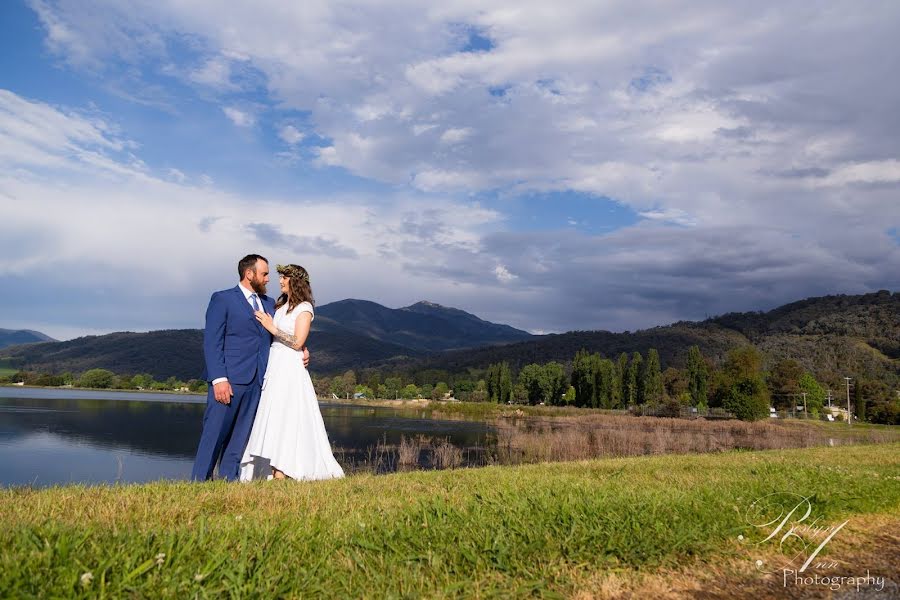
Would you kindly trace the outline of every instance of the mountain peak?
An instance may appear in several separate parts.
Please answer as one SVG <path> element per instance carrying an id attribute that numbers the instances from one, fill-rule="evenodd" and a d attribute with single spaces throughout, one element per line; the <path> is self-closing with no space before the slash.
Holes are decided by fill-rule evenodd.
<path id="1" fill-rule="evenodd" d="M 439 309 L 443 309 L 448 307 L 443 306 L 443 305 L 426 300 L 422 300 L 404 308 L 425 307 Z"/>
<path id="2" fill-rule="evenodd" d="M 320 306 L 316 313 L 329 321 L 319 321 L 319 331 L 335 325 L 378 340 L 406 347 L 412 350 L 430 352 L 512 342 L 530 338 L 530 334 L 505 325 L 492 323 L 459 309 L 445 306 L 426 300 L 402 308 L 392 309 L 373 302 L 347 299 Z"/>

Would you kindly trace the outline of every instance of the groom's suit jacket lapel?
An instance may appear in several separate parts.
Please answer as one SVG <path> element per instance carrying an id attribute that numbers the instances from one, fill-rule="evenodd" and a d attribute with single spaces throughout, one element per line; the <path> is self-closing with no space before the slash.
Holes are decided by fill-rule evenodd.
<path id="1" fill-rule="evenodd" d="M 240 284 L 233 289 L 236 299 L 244 308 L 248 316 L 256 326 L 260 333 L 265 332 L 265 330 L 255 317 L 253 308 L 242 290 Z M 274 315 L 273 310 L 270 309 L 267 296 L 258 296 L 258 300 L 261 307 L 267 314 Z"/>

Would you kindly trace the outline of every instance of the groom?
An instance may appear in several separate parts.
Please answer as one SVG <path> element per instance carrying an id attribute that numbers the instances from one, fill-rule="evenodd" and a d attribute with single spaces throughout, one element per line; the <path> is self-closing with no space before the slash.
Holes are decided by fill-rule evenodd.
<path id="1" fill-rule="evenodd" d="M 265 294 L 269 276 L 268 261 L 260 255 L 250 254 L 238 262 L 239 286 L 213 293 L 207 308 L 203 347 L 205 362 L 205 378 L 210 384 L 201 437 L 192 473 L 192 481 L 209 480 L 219 459 L 219 475 L 229 481 L 238 479 L 241 459 L 250 434 L 260 397 L 272 337 L 259 323 L 253 313 L 260 309 L 273 316 L 275 302 Z M 308 365 L 309 357 L 308 350 L 304 350 L 303 363 Z"/>

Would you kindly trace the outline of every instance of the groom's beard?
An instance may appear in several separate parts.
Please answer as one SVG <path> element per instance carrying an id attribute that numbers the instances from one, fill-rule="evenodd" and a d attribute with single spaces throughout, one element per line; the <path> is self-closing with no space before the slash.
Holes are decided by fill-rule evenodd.
<path id="1" fill-rule="evenodd" d="M 251 279 L 250 282 L 252 288 L 258 295 L 262 296 L 266 294 L 266 284 L 261 281 L 255 279 Z"/>

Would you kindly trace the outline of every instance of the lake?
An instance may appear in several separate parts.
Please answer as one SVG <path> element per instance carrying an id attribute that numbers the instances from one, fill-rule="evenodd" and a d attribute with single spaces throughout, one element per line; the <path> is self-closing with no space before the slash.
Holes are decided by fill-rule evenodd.
<path id="1" fill-rule="evenodd" d="M 0 386 L 0 486 L 30 485 L 40 487 L 71 483 L 134 483 L 168 479 L 188 479 L 200 433 L 206 396 L 177 394 L 116 392 L 9 387 Z M 320 403 L 320 408 L 336 457 L 346 471 L 366 470 L 384 472 L 397 469 L 395 449 L 403 437 L 425 436 L 436 441 L 445 439 L 462 451 L 463 465 L 479 464 L 484 448 L 493 443 L 493 431 L 490 425 L 478 421 L 434 419 L 422 408 L 399 408 Z M 426 469 L 433 465 L 424 451 L 418 465 Z"/>

